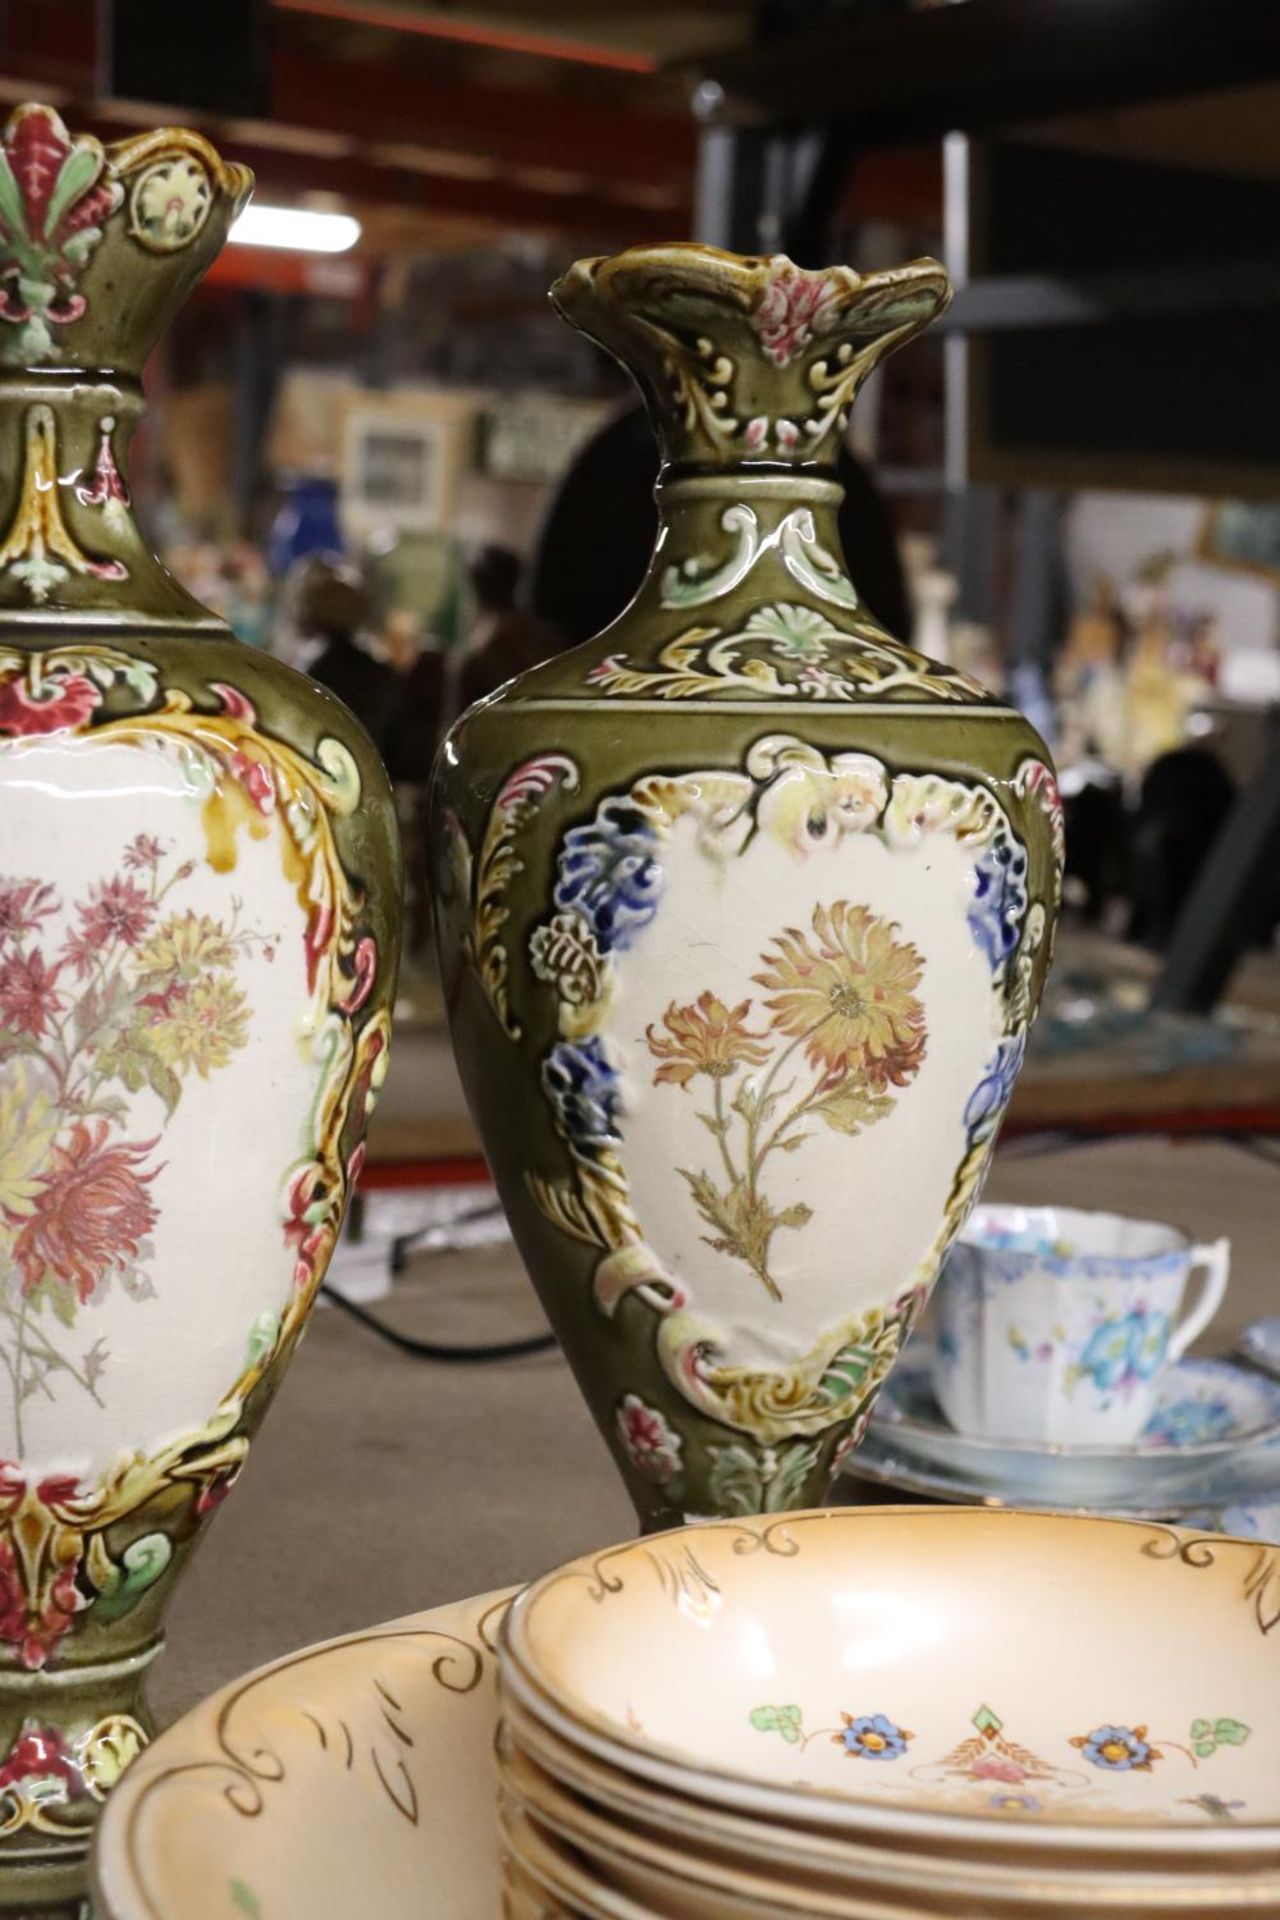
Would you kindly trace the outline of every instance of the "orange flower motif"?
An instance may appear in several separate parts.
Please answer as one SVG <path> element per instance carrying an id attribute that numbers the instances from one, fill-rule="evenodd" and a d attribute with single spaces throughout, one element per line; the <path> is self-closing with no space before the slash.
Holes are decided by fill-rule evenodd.
<path id="1" fill-rule="evenodd" d="M 776 949 L 761 956 L 770 971 L 753 977 L 774 995 L 768 1002 L 775 1028 L 804 1042 L 809 1062 L 835 1077 L 857 1069 L 874 1089 L 909 1084 L 925 1054 L 925 1011 L 915 992 L 923 971 L 923 959 L 911 943 L 895 938 L 900 929 L 861 906 L 842 901 L 813 911 L 813 938 L 792 927 L 776 938 Z"/>
<path id="2" fill-rule="evenodd" d="M 747 999 L 731 1010 L 715 995 L 705 990 L 694 1004 L 681 1007 L 672 1002 L 662 1020 L 670 1036 L 647 1029 L 649 1050 L 663 1063 L 654 1074 L 654 1083 L 673 1082 L 685 1089 L 699 1072 L 717 1079 L 731 1075 L 740 1064 L 762 1065 L 769 1057 L 769 1048 L 761 1043 L 763 1036 L 748 1033 L 743 1024 L 751 1004 Z"/>

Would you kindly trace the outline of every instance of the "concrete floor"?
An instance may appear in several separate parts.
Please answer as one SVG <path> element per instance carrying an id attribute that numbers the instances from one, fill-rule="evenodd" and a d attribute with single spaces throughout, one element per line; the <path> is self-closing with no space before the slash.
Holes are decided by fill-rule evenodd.
<path id="1" fill-rule="evenodd" d="M 237 1674 L 301 1645 L 448 1600 L 524 1579 L 575 1553 L 632 1533 L 632 1513 L 562 1360 L 557 1353 L 477 1368 L 431 1365 L 402 1355 L 332 1308 L 317 1313 L 239 1486 L 222 1511 L 172 1608 L 169 1650 L 155 1674 L 154 1703 L 166 1719 Z M 1236 1266 L 1228 1302 L 1203 1347 L 1223 1351 L 1245 1321 L 1280 1308 L 1277 1236 L 1280 1172 L 1229 1146 L 1140 1140 L 1102 1144 L 1025 1159 L 1009 1153 L 998 1162 L 988 1197 L 1079 1204 L 1175 1219 L 1198 1238 L 1231 1235 Z M 512 1252 L 500 1249 L 419 1261 L 379 1310 L 410 1334 L 446 1341 L 503 1340 L 539 1329 L 540 1310 Z"/>

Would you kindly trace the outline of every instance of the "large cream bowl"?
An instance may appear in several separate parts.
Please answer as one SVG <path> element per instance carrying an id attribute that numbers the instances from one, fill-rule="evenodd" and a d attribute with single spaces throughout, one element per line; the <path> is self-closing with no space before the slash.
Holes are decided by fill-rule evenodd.
<path id="1" fill-rule="evenodd" d="M 503 1631 L 503 1684 L 527 1713 L 580 1750 L 678 1794 L 785 1824 L 958 1853 L 1079 1857 L 1128 1864 L 1236 1860 L 1255 1869 L 1280 1864 L 1280 1634 L 1280 1555 L 1258 1543 L 1200 1536 L 1153 1524 L 967 1509 L 843 1509 L 697 1525 L 581 1558 L 538 1581 L 513 1606 Z"/>

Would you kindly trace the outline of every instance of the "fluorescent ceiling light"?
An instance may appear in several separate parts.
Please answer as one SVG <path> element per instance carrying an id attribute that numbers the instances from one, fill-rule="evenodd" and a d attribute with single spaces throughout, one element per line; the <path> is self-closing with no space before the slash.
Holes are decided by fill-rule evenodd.
<path id="1" fill-rule="evenodd" d="M 251 204 L 232 225 L 228 239 L 241 244 L 324 253 L 340 253 L 349 250 L 361 236 L 360 222 L 348 214 Z"/>

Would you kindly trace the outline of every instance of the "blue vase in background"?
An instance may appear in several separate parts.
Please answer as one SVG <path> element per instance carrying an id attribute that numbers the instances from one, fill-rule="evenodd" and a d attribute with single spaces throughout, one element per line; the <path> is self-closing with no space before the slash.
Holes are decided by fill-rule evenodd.
<path id="1" fill-rule="evenodd" d="M 295 562 L 315 553 L 341 555 L 343 544 L 338 518 L 338 498 L 336 482 L 330 478 L 314 475 L 284 475 L 279 482 L 283 498 L 273 521 L 267 544 L 267 561 L 272 577 L 281 578 Z"/>

